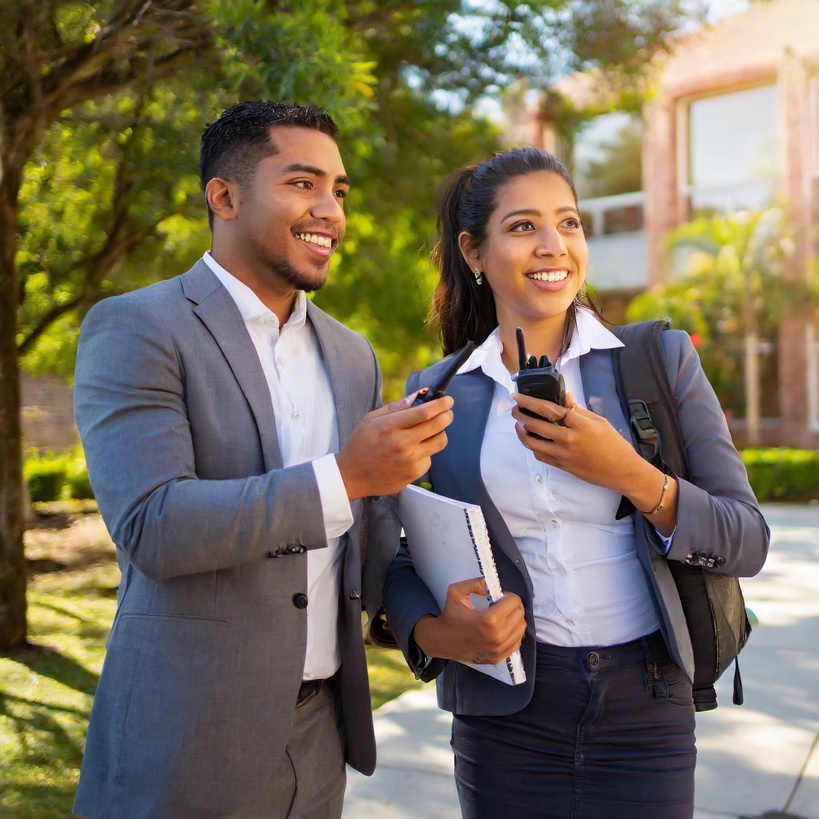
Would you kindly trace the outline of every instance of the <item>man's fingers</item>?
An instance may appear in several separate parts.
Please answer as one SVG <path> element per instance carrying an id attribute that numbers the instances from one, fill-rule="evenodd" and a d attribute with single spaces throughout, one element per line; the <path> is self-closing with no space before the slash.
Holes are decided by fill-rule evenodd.
<path id="1" fill-rule="evenodd" d="M 374 411 L 372 414 L 375 415 L 381 414 L 382 415 L 400 411 L 410 408 L 419 391 L 416 391 L 396 401 L 391 402 Z"/>
<path id="2" fill-rule="evenodd" d="M 384 405 L 368 414 L 370 418 L 382 417 L 400 413 L 402 414 L 393 420 L 400 426 L 404 428 L 412 427 L 443 414 L 452 408 L 454 401 L 451 396 L 445 396 L 413 407 L 412 404 L 418 393 L 417 391 L 398 400 Z"/>

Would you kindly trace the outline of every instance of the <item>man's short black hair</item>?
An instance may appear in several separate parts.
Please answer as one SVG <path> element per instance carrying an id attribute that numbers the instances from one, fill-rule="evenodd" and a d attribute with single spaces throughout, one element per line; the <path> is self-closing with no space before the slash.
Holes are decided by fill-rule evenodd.
<path id="1" fill-rule="evenodd" d="M 203 191 L 211 179 L 216 177 L 235 180 L 244 187 L 251 183 L 259 163 L 267 157 L 277 153 L 278 149 L 270 134 L 270 127 L 298 127 L 315 129 L 334 139 L 338 138 L 339 128 L 330 115 L 318 107 L 258 100 L 238 103 L 227 110 L 215 121 L 207 125 L 201 137 L 199 168 L 201 186 Z M 213 215 L 208 204 L 209 220 L 212 226 Z"/>

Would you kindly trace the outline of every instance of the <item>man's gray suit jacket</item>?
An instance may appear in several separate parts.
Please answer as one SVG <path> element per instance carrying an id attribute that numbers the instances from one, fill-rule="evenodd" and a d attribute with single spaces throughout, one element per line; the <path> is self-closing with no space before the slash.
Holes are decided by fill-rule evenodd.
<path id="1" fill-rule="evenodd" d="M 306 646 L 307 550 L 327 547 L 321 505 L 312 466 L 306 464 L 283 469 L 272 403 L 258 356 L 234 301 L 202 260 L 183 276 L 99 304 L 90 311 L 81 330 L 75 378 L 75 409 L 95 496 L 116 548 L 122 575 L 117 609 L 91 717 L 75 811 L 90 817 L 252 817 L 265 815 L 264 805 L 249 806 L 284 752 L 302 679 Z M 372 613 L 379 608 L 381 582 L 397 542 L 396 522 L 386 506 L 371 500 L 354 502 L 355 523 L 345 537 L 340 627 L 342 666 L 337 676 L 346 734 L 346 760 L 367 775 L 375 768 L 375 750 L 362 630 L 362 605 Z M 344 446 L 360 418 L 380 404 L 380 371 L 369 343 L 308 303 L 308 318 L 318 339 L 335 398 L 340 446 Z"/>
<path id="2" fill-rule="evenodd" d="M 718 400 L 704 374 L 688 335 L 680 330 L 662 333 L 668 375 L 675 394 L 678 421 L 685 444 L 692 480 L 680 480 L 677 525 L 668 556 L 659 553 L 656 531 L 639 513 L 634 515 L 638 557 L 645 573 L 669 651 L 689 678 L 693 679 L 693 655 L 687 627 L 667 560 L 683 560 L 689 553 L 703 549 L 725 557 L 725 565 L 717 571 L 734 576 L 752 576 L 761 569 L 768 551 L 769 531 L 748 482 L 746 470 L 733 445 Z M 484 511 L 503 589 L 521 596 L 527 613 L 527 628 L 521 648 L 527 679 L 522 685 L 509 686 L 459 663 L 436 660 L 415 671 L 423 680 L 437 679 L 439 706 L 463 715 L 495 715 L 519 712 L 530 700 L 535 682 L 535 639 L 532 609 L 533 589 L 526 565 L 499 512 L 490 499 L 480 474 L 480 453 L 484 428 L 493 397 L 494 382 L 479 369 L 455 377 L 448 392 L 455 398 L 453 423 L 447 428 L 448 446 L 432 459 L 430 479 L 436 492 L 464 501 L 480 504 Z M 423 614 L 440 612 L 433 597 L 413 571 L 410 555 L 403 548 L 393 562 L 382 593 L 388 621 L 409 663 L 413 666 L 409 645 L 413 626 Z M 588 406 L 604 417 L 627 439 L 634 443 L 616 389 L 611 350 L 593 350 L 581 358 L 581 373 Z M 435 366 L 410 378 L 408 389 L 432 382 Z"/>

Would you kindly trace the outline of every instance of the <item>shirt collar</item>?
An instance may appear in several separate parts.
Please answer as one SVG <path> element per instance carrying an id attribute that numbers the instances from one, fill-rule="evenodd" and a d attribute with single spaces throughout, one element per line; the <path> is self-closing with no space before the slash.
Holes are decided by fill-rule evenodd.
<path id="1" fill-rule="evenodd" d="M 253 290 L 230 273 L 215 260 L 209 251 L 205 251 L 203 260 L 220 281 L 236 304 L 244 321 L 272 317 L 276 318 L 275 314 L 262 302 Z M 304 325 L 306 320 L 307 300 L 304 291 L 298 291 L 293 310 L 284 327 L 295 329 Z"/>
<path id="2" fill-rule="evenodd" d="M 588 353 L 593 349 L 615 349 L 625 345 L 599 321 L 591 310 L 582 306 L 577 309 L 576 318 L 576 328 L 569 346 L 556 364 L 559 370 L 559 365 Z M 465 373 L 479 368 L 491 376 L 496 376 L 498 372 L 498 363 L 501 362 L 502 346 L 499 336 L 499 328 L 496 327 L 485 340 L 472 354 L 464 365 L 460 368 L 459 373 Z"/>

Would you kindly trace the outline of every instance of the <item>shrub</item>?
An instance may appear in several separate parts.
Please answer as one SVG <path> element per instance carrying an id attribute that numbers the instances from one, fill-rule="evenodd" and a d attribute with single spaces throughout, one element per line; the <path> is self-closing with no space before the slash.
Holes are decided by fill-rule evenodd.
<path id="1" fill-rule="evenodd" d="M 750 448 L 742 450 L 741 454 L 747 470 L 750 482 L 759 501 L 782 501 L 801 502 L 819 498 L 819 451 L 781 448 Z"/>
<path id="2" fill-rule="evenodd" d="M 28 486 L 32 502 L 45 502 L 59 500 L 66 481 L 66 466 L 64 457 L 48 453 L 41 455 L 36 454 L 27 456 L 23 466 L 23 474 Z"/>
<path id="3" fill-rule="evenodd" d="M 35 450 L 27 453 L 23 465 L 23 475 L 28 485 L 32 502 L 47 502 L 74 499 L 92 499 L 94 496 L 90 486 L 82 447 L 78 445 L 58 455 L 52 452 L 38 454 Z"/>

